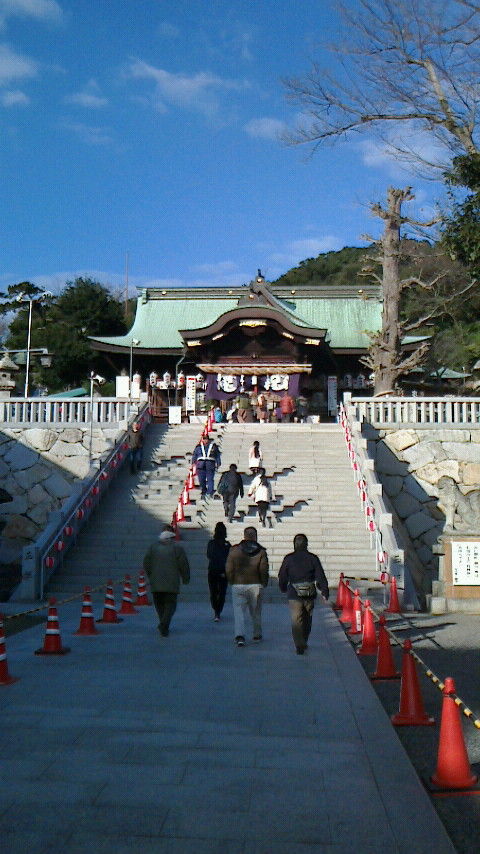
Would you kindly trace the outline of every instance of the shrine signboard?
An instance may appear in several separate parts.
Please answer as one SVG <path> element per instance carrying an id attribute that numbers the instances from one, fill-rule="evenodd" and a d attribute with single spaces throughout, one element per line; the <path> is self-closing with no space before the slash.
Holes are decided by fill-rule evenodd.
<path id="1" fill-rule="evenodd" d="M 451 562 L 452 582 L 453 586 L 470 585 L 480 586 L 480 541 L 471 540 L 461 541 L 452 540 L 451 545 Z"/>

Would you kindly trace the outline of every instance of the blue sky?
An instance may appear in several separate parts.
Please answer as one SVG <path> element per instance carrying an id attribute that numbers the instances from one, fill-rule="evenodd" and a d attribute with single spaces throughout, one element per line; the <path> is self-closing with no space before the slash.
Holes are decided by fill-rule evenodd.
<path id="1" fill-rule="evenodd" d="M 369 203 L 384 198 L 386 186 L 412 183 L 417 192 L 416 213 L 428 214 L 439 188 L 400 171 L 373 140 L 366 137 L 323 148 L 310 158 L 305 147 L 288 147 L 278 140 L 279 131 L 297 121 L 296 107 L 286 101 L 282 78 L 301 74 L 309 68 L 311 56 L 324 57 L 318 43 L 338 31 L 335 0 L 90 0 L 0 0 L 0 106 L 3 128 L 0 159 L 2 202 L 0 287 L 28 279 L 57 291 L 75 275 L 92 275 L 115 290 L 124 284 L 127 252 L 130 293 L 142 285 L 233 285 L 250 281 L 258 267 L 272 280 L 301 260 L 346 245 L 362 245 L 361 234 L 378 234 L 378 226 L 369 214 Z"/>

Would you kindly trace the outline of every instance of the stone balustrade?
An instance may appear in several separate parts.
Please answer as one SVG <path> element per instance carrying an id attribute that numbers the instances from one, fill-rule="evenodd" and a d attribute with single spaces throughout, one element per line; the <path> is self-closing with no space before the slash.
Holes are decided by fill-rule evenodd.
<path id="1" fill-rule="evenodd" d="M 480 397 L 366 397 L 353 397 L 348 393 L 343 396 L 345 405 L 349 410 L 350 417 L 357 421 L 369 423 L 375 426 L 424 424 L 439 425 L 446 424 L 451 425 L 480 424 Z"/>
<path id="2" fill-rule="evenodd" d="M 6 425 L 21 425 L 70 424 L 81 425 L 93 423 L 100 424 L 117 424 L 128 421 L 131 405 L 129 399 L 112 397 L 93 398 L 93 406 L 90 398 L 26 398 L 5 398 L 0 401 L 0 423 Z"/>

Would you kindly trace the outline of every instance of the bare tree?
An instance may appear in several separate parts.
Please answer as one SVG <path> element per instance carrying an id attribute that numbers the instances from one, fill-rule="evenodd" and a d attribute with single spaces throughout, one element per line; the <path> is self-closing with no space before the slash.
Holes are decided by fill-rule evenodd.
<path id="1" fill-rule="evenodd" d="M 289 138 L 291 142 L 312 144 L 315 149 L 324 141 L 367 130 L 380 136 L 397 155 L 428 168 L 444 168 L 454 155 L 479 152 L 478 112 L 480 104 L 480 85 L 478 73 L 480 56 L 480 5 L 469 0 L 356 0 L 338 4 L 348 34 L 347 39 L 328 47 L 335 57 L 332 71 L 315 61 L 306 76 L 285 81 L 288 96 L 302 108 L 303 120 Z M 427 134 L 430 153 L 415 148 L 415 137 Z"/>
<path id="2" fill-rule="evenodd" d="M 406 288 L 415 287 L 434 292 L 437 285 L 450 271 L 446 269 L 442 270 L 428 280 L 424 280 L 421 273 L 401 277 L 401 263 L 403 253 L 401 228 L 405 225 L 416 228 L 430 228 L 436 221 L 419 222 L 403 214 L 402 209 L 403 204 L 414 199 L 411 187 L 400 189 L 390 187 L 387 192 L 386 206 L 372 204 L 372 213 L 383 221 L 383 234 L 377 242 L 378 252 L 372 256 L 368 255 L 361 274 L 375 280 L 381 286 L 383 298 L 382 325 L 380 331 L 370 333 L 369 354 L 361 360 L 374 373 L 374 393 L 378 395 L 393 392 L 400 378 L 422 362 L 430 346 L 428 338 L 421 340 L 412 352 L 407 353 L 402 343 L 406 335 L 424 326 L 436 318 L 446 314 L 451 301 L 466 298 L 471 290 L 477 287 L 477 282 L 471 280 L 453 288 L 452 292 L 441 300 L 432 300 L 430 308 L 407 322 L 401 322 L 400 305 L 402 294 Z"/>

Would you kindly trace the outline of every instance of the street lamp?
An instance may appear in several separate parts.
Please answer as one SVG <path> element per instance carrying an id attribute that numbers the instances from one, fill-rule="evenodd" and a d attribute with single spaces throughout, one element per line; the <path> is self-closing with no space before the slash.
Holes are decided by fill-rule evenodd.
<path id="1" fill-rule="evenodd" d="M 130 356 L 129 379 L 129 398 L 131 403 L 132 395 L 132 390 L 133 368 L 133 346 L 137 347 L 140 343 L 140 339 L 132 338 L 130 344 Z"/>
<path id="2" fill-rule="evenodd" d="M 93 437 L 93 407 L 94 385 L 101 386 L 107 382 L 105 378 L 97 374 L 92 371 L 89 378 L 90 380 L 90 429 L 89 452 L 89 458 L 90 464 L 92 459 Z"/>
<path id="3" fill-rule="evenodd" d="M 27 343 L 26 371 L 24 397 L 28 398 L 29 386 L 30 358 L 31 346 L 32 307 L 34 302 L 41 302 L 53 296 L 53 294 L 47 291 L 46 291 L 36 296 L 28 296 L 24 293 L 18 295 L 16 299 L 17 302 L 22 303 L 29 302 L 28 330 Z"/>

